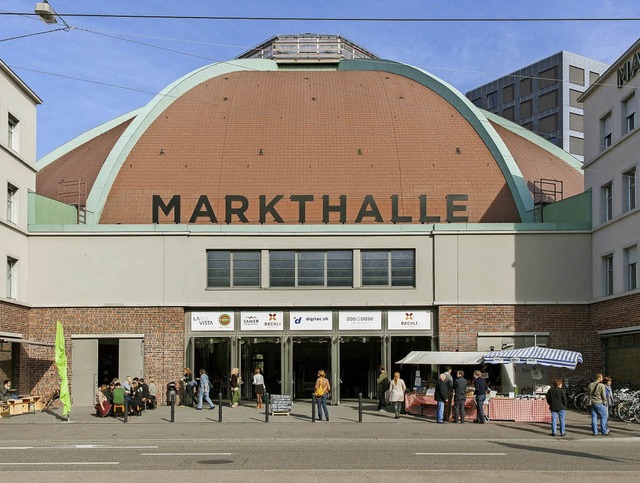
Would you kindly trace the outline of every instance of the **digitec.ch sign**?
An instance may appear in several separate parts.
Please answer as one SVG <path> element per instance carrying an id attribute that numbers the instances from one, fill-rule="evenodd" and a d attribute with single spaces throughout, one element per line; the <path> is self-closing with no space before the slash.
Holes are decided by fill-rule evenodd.
<path id="1" fill-rule="evenodd" d="M 347 199 L 347 195 L 340 195 L 332 199 L 328 194 L 317 198 L 313 195 L 291 195 L 284 201 L 285 195 L 277 195 L 268 200 L 266 195 L 258 195 L 258 220 L 249 220 L 247 213 L 251 202 L 247 197 L 240 195 L 225 195 L 224 200 L 224 215 L 222 219 L 227 225 L 236 222 L 245 223 L 258 222 L 262 224 L 271 221 L 278 223 L 292 222 L 293 220 L 285 221 L 278 211 L 278 203 L 292 203 L 297 205 L 297 223 L 303 224 L 307 222 L 306 216 L 307 206 L 316 203 L 322 203 L 322 223 L 328 224 L 332 218 L 342 223 L 352 222 L 358 224 L 363 222 L 370 223 L 410 223 L 414 222 L 425 223 L 439 223 L 442 216 L 428 212 L 427 195 L 423 194 L 414 199 L 419 208 L 419 216 L 414 220 L 413 216 L 399 214 L 399 195 L 391 195 L 391 206 L 390 213 L 382 213 L 373 194 L 357 200 Z M 182 223 L 183 217 L 181 201 L 181 195 L 173 195 L 168 201 L 156 193 L 152 198 L 152 223 L 159 223 L 162 212 L 165 220 L 170 219 L 177 224 Z M 468 199 L 468 194 L 448 194 L 446 198 L 446 223 L 466 223 L 469 218 L 462 214 L 468 210 L 465 203 Z M 207 195 L 200 195 L 187 223 L 196 223 L 203 220 L 212 223 L 219 223 L 218 215 L 214 210 Z M 347 205 L 358 207 L 358 212 L 353 220 L 347 220 Z"/>

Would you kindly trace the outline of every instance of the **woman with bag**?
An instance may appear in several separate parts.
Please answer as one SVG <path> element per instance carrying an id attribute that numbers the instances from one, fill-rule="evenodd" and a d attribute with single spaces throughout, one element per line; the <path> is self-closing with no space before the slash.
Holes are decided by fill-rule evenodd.
<path id="1" fill-rule="evenodd" d="M 322 422 L 322 408 L 323 410 L 327 421 L 329 421 L 329 417 L 328 410 L 326 402 L 327 396 L 331 389 L 328 379 L 326 378 L 326 374 L 324 370 L 319 370 L 317 380 L 315 384 L 315 388 L 314 395 L 316 400 L 317 406 L 318 416 L 318 420 Z"/>
<path id="2" fill-rule="evenodd" d="M 389 402 L 392 402 L 394 406 L 395 419 L 400 419 L 400 411 L 402 402 L 404 402 L 404 395 L 406 390 L 406 386 L 404 382 L 400 377 L 400 373 L 395 371 L 393 379 L 390 384 L 389 390 Z"/>
<path id="3" fill-rule="evenodd" d="M 231 385 L 231 408 L 237 408 L 240 400 L 240 388 L 241 380 L 239 376 L 239 368 L 233 368 L 231 372 L 230 387 Z"/>
<path id="4" fill-rule="evenodd" d="M 265 391 L 264 377 L 261 373 L 260 368 L 256 368 L 254 373 L 253 380 L 254 391 L 256 395 L 257 405 L 257 409 L 262 409 L 263 406 L 262 399 L 263 394 Z"/>

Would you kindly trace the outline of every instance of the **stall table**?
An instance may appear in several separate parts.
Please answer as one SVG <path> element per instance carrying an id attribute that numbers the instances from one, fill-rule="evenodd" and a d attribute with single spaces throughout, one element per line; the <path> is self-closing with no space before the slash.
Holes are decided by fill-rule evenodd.
<path id="1" fill-rule="evenodd" d="M 409 393 L 405 395 L 405 412 L 414 415 L 426 416 L 435 418 L 437 411 L 437 403 L 432 395 L 418 394 L 413 394 Z M 472 421 L 477 418 L 477 414 L 475 400 L 475 396 L 467 396 L 465 402 L 465 421 Z M 452 419 L 454 416 L 454 410 L 452 407 Z"/>
<path id="2" fill-rule="evenodd" d="M 489 416 L 491 420 L 496 420 L 522 422 L 540 422 L 549 423 L 551 420 L 551 414 L 546 400 L 542 399 L 497 398 L 492 398 L 489 403 Z"/>

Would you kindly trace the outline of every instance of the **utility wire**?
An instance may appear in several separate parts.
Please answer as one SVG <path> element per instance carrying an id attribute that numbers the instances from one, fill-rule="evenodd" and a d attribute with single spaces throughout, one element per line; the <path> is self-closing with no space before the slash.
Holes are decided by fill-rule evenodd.
<path id="1" fill-rule="evenodd" d="M 55 29 L 44 31 L 13 37 L 8 38 L 0 39 L 0 42 L 4 42 L 14 40 L 30 37 L 39 35 L 46 34 L 53 32 L 64 30 L 66 31 L 69 30 L 67 27 L 63 27 Z"/>

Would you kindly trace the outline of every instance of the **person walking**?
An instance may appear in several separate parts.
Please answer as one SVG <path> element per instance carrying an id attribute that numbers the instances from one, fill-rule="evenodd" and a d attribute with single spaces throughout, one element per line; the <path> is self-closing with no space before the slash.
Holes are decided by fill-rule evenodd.
<path id="1" fill-rule="evenodd" d="M 404 400 L 404 395 L 406 391 L 406 386 L 404 382 L 400 377 L 400 373 L 395 371 L 393 379 L 390 383 L 389 392 L 389 401 L 393 403 L 394 407 L 395 419 L 400 419 L 400 413 L 401 405 Z"/>
<path id="2" fill-rule="evenodd" d="M 474 378 L 475 398 L 477 409 L 477 419 L 473 422 L 483 424 L 487 421 L 484 413 L 484 402 L 486 398 L 487 386 L 485 379 L 481 375 L 482 373 L 478 370 L 474 370 Z"/>
<path id="3" fill-rule="evenodd" d="M 389 388 L 390 382 L 389 378 L 384 366 L 381 365 L 379 369 L 380 373 L 377 379 L 377 388 L 378 404 L 377 411 L 381 412 L 385 412 L 386 402 L 386 393 Z"/>
<path id="4" fill-rule="evenodd" d="M 252 382 L 253 384 L 254 392 L 256 395 L 257 406 L 255 407 L 258 409 L 262 409 L 263 406 L 262 399 L 263 394 L 266 390 L 264 382 L 264 377 L 261 373 L 260 368 L 256 368 L 254 373 Z"/>
<path id="5" fill-rule="evenodd" d="M 448 386 L 447 397 L 447 401 L 445 402 L 444 415 L 444 421 L 450 421 L 451 419 L 452 406 L 453 402 L 454 390 L 454 380 L 452 374 L 452 366 L 446 366 L 444 374 L 446 378 L 447 388 Z"/>
<path id="6" fill-rule="evenodd" d="M 436 384 L 435 393 L 435 399 L 437 403 L 437 413 L 436 418 L 438 424 L 444 424 L 445 405 L 447 402 L 449 387 L 446 376 L 444 373 L 440 374 L 439 378 Z"/>
<path id="7" fill-rule="evenodd" d="M 591 426 L 594 437 L 598 435 L 598 417 L 600 420 L 600 424 L 601 434 L 605 436 L 609 435 L 608 426 L 608 414 L 606 402 L 606 390 L 603 382 L 603 378 L 602 374 L 596 374 L 595 381 L 589 384 L 587 393 L 589 394 L 591 406 Z"/>
<path id="8" fill-rule="evenodd" d="M 237 408 L 239 404 L 241 394 L 240 389 L 241 379 L 239 375 L 239 368 L 233 368 L 231 372 L 230 384 L 231 388 L 231 408 Z"/>
<path id="9" fill-rule="evenodd" d="M 203 398 L 206 400 L 209 405 L 209 409 L 213 410 L 215 407 L 209 396 L 210 386 L 209 379 L 206 373 L 206 369 L 200 369 L 200 378 L 198 396 L 198 401 L 197 405 L 196 410 L 202 410 Z"/>
<path id="10" fill-rule="evenodd" d="M 467 381 L 464 377 L 464 372 L 460 369 L 457 373 L 457 377 L 454 383 L 454 421 L 457 423 L 464 423 L 465 417 L 465 409 L 467 385 Z"/>
<path id="11" fill-rule="evenodd" d="M 317 374 L 318 376 L 315 385 L 314 392 L 314 396 L 316 400 L 318 416 L 318 420 L 322 422 L 322 410 L 324 410 L 324 414 L 327 422 L 329 418 L 328 410 L 326 402 L 327 396 L 331 389 L 328 379 L 326 378 L 326 374 L 324 370 L 319 370 Z"/>
<path id="12" fill-rule="evenodd" d="M 556 379 L 554 382 L 554 387 L 549 390 L 546 395 L 546 399 L 550 409 L 552 418 L 551 421 L 551 436 L 555 437 L 557 433 L 557 423 L 559 418 L 560 430 L 560 436 L 565 437 L 565 414 L 567 407 L 567 402 L 568 402 L 566 393 L 563 388 L 563 379 Z"/>

